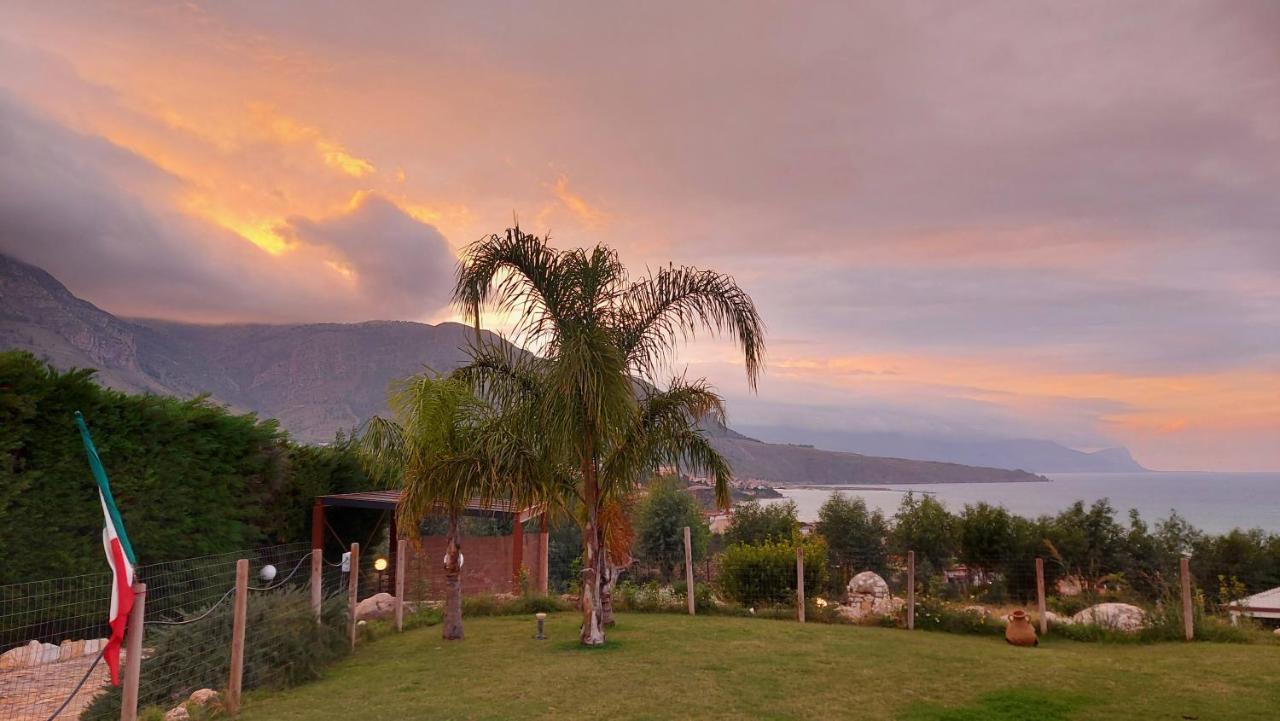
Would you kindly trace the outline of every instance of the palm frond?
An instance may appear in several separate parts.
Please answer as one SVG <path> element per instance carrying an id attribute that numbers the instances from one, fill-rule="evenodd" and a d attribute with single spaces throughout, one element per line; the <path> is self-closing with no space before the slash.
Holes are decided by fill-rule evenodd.
<path id="1" fill-rule="evenodd" d="M 691 339 L 698 330 L 728 335 L 742 348 L 749 386 L 754 390 L 764 361 L 764 324 L 750 296 L 729 275 L 688 267 L 668 266 L 631 284 L 622 295 L 619 304 L 619 343 L 626 354 L 629 365 L 639 373 L 650 378 L 669 361 L 678 341 Z"/>

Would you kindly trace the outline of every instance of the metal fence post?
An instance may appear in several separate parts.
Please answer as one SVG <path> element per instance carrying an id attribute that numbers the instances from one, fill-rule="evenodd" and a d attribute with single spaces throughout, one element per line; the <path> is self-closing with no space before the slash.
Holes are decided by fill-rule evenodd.
<path id="1" fill-rule="evenodd" d="M 915 623 L 915 551 L 910 549 L 907 553 L 907 626 L 908 630 L 913 630 Z"/>
<path id="2" fill-rule="evenodd" d="M 798 622 L 803 624 L 806 620 L 805 611 L 804 553 L 803 545 L 797 541 L 796 548 L 797 604 L 797 614 Z"/>
<path id="3" fill-rule="evenodd" d="M 691 530 L 689 526 L 685 526 L 683 530 L 684 549 L 685 555 L 686 585 L 687 606 L 689 615 L 695 615 L 695 594 L 694 575 L 692 561 Z"/>
<path id="4" fill-rule="evenodd" d="M 241 558 L 236 565 L 230 669 L 226 702 L 226 710 L 234 716 L 240 709 L 243 672 L 245 635 L 247 605 L 249 561 Z"/>
<path id="5" fill-rule="evenodd" d="M 138 582 L 133 584 L 134 600 L 128 621 L 128 634 L 126 646 L 126 658 L 121 701 L 121 721 L 136 721 L 140 679 L 140 664 L 142 655 L 146 592 L 146 584 Z"/>
<path id="6" fill-rule="evenodd" d="M 1190 556 L 1183 556 L 1180 560 L 1181 590 L 1184 627 L 1185 640 L 1191 642 L 1194 638 L 1194 625 L 1192 591 L 1191 577 L 1189 565 Z"/>
<path id="7" fill-rule="evenodd" d="M 1035 562 L 1036 585 L 1040 632 L 1041 636 L 1046 635 L 1048 628 L 1045 585 L 1044 568 L 1044 562 L 1042 557 L 1036 557 Z"/>
<path id="8" fill-rule="evenodd" d="M 407 545 L 406 539 L 395 539 L 397 549 L 395 575 L 395 622 L 397 631 L 403 631 L 404 604 L 405 572 Z"/>
<path id="9" fill-rule="evenodd" d="M 359 567 L 359 543 L 352 543 L 350 549 L 348 587 L 348 612 L 349 638 L 352 649 L 356 647 L 357 626 L 356 609 L 358 601 Z"/>
<path id="10" fill-rule="evenodd" d="M 323 557 L 322 548 L 312 548 L 311 565 L 310 592 L 310 600 L 314 616 L 317 624 L 321 624 L 322 612 L 322 591 Z"/>

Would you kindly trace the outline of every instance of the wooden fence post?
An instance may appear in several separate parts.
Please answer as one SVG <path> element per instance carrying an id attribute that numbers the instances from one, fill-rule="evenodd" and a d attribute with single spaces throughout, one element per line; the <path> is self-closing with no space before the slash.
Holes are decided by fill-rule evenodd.
<path id="1" fill-rule="evenodd" d="M 684 549 L 685 553 L 686 585 L 687 606 L 689 615 L 695 615 L 695 592 L 694 575 L 692 561 L 691 530 L 687 525 L 683 530 Z"/>
<path id="2" fill-rule="evenodd" d="M 804 550 L 802 544 L 797 543 L 796 548 L 797 599 L 797 617 L 799 623 L 805 623 L 806 619 L 805 612 L 805 594 L 804 571 Z"/>
<path id="3" fill-rule="evenodd" d="M 348 616 L 350 644 L 353 650 L 356 646 L 357 626 L 356 609 L 358 601 L 359 569 L 359 543 L 352 543 L 350 549 L 348 587 Z"/>
<path id="4" fill-rule="evenodd" d="M 317 624 L 321 624 L 322 610 L 322 592 L 323 558 L 322 548 L 312 548 L 310 588 L 310 599 L 313 612 Z"/>
<path id="5" fill-rule="evenodd" d="M 126 650 L 125 669 L 122 682 L 121 721 L 136 721 L 140 679 L 140 667 L 144 626 L 146 591 L 146 583 L 133 583 L 134 601 L 128 621 L 128 635 L 126 641 Z"/>
<path id="6" fill-rule="evenodd" d="M 403 631 L 404 603 L 405 571 L 407 544 L 406 539 L 395 539 L 397 550 L 395 577 L 395 621 L 397 631 Z"/>
<path id="7" fill-rule="evenodd" d="M 229 680 L 225 706 L 229 714 L 235 715 L 240 710 L 243 671 L 247 605 L 249 563 L 248 559 L 239 559 L 236 564 L 235 589 L 233 604 L 233 621 Z"/>
<path id="8" fill-rule="evenodd" d="M 907 630 L 913 630 L 915 622 L 915 551 L 910 549 L 907 553 Z"/>
<path id="9" fill-rule="evenodd" d="M 1042 557 L 1036 557 L 1035 562 L 1036 585 L 1040 634 L 1042 637 L 1047 633 L 1048 627 L 1046 601 L 1044 569 L 1044 562 Z"/>
<path id="10" fill-rule="evenodd" d="M 1180 560 L 1181 590 L 1185 640 L 1191 642 L 1194 638 L 1194 623 L 1191 578 L 1189 563 L 1189 556 L 1183 556 Z"/>

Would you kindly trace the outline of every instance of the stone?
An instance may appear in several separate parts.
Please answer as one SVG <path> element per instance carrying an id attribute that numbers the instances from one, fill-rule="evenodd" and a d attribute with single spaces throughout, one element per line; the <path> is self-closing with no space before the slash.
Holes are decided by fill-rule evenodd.
<path id="1" fill-rule="evenodd" d="M 1137 632 L 1147 625 L 1145 612 L 1141 608 L 1129 604 L 1111 602 L 1094 605 L 1081 611 L 1072 617 L 1072 623 L 1090 624 L 1117 631 L 1128 633 Z"/>
<path id="2" fill-rule="evenodd" d="M 95 655 L 102 651 L 106 644 L 106 639 L 89 639 L 85 641 L 85 645 L 83 651 L 84 655 L 89 656 Z"/>
<path id="3" fill-rule="evenodd" d="M 35 665 L 34 659 L 38 659 L 41 653 L 40 642 L 33 640 L 26 645 L 11 649 L 0 656 L 0 669 L 4 670 L 22 668 Z"/>
<path id="4" fill-rule="evenodd" d="M 1280 636 L 1280 628 L 1276 628 L 1273 633 L 1277 636 Z"/>
<path id="5" fill-rule="evenodd" d="M 164 717 L 164 721 L 189 721 L 191 717 L 188 711 L 184 705 L 181 705 L 169 710 Z"/>
<path id="6" fill-rule="evenodd" d="M 49 643 L 41 643 L 38 660 L 31 665 L 49 664 L 58 662 L 61 654 L 61 648 L 57 645 Z"/>
<path id="7" fill-rule="evenodd" d="M 87 643 L 85 640 L 72 640 L 68 639 L 61 642 L 60 646 L 59 662 L 70 660 L 85 655 L 84 648 Z"/>
<path id="8" fill-rule="evenodd" d="M 199 706 L 207 706 L 220 703 L 220 698 L 218 692 L 208 688 L 195 690 L 189 697 L 189 701 Z"/>
<path id="9" fill-rule="evenodd" d="M 963 607 L 962 611 L 976 615 L 983 619 L 988 619 L 991 615 L 991 611 L 986 607 L 978 605 L 971 605 Z"/>
<path id="10" fill-rule="evenodd" d="M 904 602 L 893 597 L 886 581 L 875 572 L 865 571 L 854 576 L 847 585 L 846 604 L 840 607 L 838 613 L 845 618 L 856 621 L 872 616 L 886 616 L 895 614 Z"/>
<path id="11" fill-rule="evenodd" d="M 388 593 L 380 592 L 358 602 L 356 609 L 356 620 L 379 619 L 390 618 L 394 616 L 395 597 Z"/>
<path id="12" fill-rule="evenodd" d="M 1072 623 L 1071 619 L 1069 617 L 1065 617 L 1051 611 L 1046 611 L 1045 616 L 1046 620 L 1049 625 L 1068 625 Z"/>

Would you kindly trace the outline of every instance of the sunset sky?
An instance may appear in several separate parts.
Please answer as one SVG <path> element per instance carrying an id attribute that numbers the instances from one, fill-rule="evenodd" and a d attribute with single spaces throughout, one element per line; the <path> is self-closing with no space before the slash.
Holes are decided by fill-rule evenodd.
<path id="1" fill-rule="evenodd" d="M 679 369 L 711 378 L 728 398 L 731 424 L 891 431 L 960 438 L 1034 437 L 1085 449 L 1124 444 L 1147 466 L 1160 469 L 1280 470 L 1280 2 L 1127 2 L 555 3 L 5 3 L 0 6 L 0 250 L 46 268 L 81 296 L 116 314 L 202 321 L 450 320 L 449 285 L 460 247 L 512 222 L 565 246 L 607 242 L 636 271 L 670 261 L 729 271 L 754 296 L 769 327 L 768 365 L 757 397 L 748 394 L 740 362 L 726 343 L 697 343 L 682 351 Z"/>

